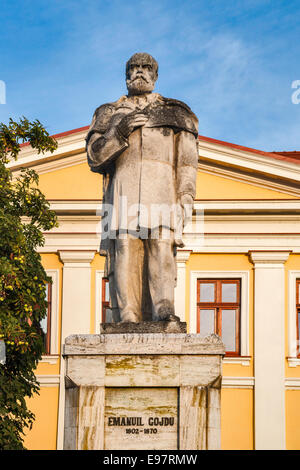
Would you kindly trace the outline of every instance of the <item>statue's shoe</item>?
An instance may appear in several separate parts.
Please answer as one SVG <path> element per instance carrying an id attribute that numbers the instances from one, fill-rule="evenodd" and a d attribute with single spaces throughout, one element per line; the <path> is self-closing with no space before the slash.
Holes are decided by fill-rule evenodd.
<path id="1" fill-rule="evenodd" d="M 174 311 L 174 307 L 169 301 L 165 300 L 161 306 L 159 308 L 157 313 L 157 317 L 158 321 L 176 321 L 180 322 L 180 318 L 175 315 Z"/>
<path id="2" fill-rule="evenodd" d="M 170 314 L 168 317 L 163 319 L 165 321 L 173 321 L 180 322 L 180 318 L 174 314 Z"/>
<path id="3" fill-rule="evenodd" d="M 138 323 L 140 321 L 136 314 L 135 314 L 132 312 L 125 312 L 121 314 L 121 322 L 128 323 Z"/>

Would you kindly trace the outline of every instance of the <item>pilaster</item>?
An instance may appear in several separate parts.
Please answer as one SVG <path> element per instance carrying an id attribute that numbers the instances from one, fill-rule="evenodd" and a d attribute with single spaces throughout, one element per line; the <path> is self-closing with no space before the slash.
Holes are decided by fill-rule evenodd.
<path id="1" fill-rule="evenodd" d="M 284 264 L 288 258 L 291 251 L 252 251 L 248 253 L 254 265 L 254 355 L 255 381 L 255 449 L 285 449 L 285 315 L 285 287 Z"/>
<path id="2" fill-rule="evenodd" d="M 59 251 L 60 259 L 64 263 L 63 272 L 62 313 L 62 344 L 67 336 L 78 333 L 86 334 L 90 333 L 91 301 L 91 268 L 90 264 L 93 259 L 95 254 L 95 250 L 85 250 L 79 251 L 67 250 Z"/>
<path id="3" fill-rule="evenodd" d="M 175 312 L 182 322 L 186 322 L 185 313 L 186 288 L 186 264 L 189 259 L 190 255 L 192 251 L 190 250 L 179 250 L 176 257 L 177 267 L 177 282 L 174 294 L 175 304 Z"/>

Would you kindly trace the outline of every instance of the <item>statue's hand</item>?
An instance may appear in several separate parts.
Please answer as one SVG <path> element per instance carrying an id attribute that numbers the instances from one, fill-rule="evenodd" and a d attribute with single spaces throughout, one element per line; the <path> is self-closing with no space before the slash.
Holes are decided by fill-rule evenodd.
<path id="1" fill-rule="evenodd" d="M 182 194 L 180 198 L 180 204 L 182 208 L 183 212 L 184 223 L 186 224 L 187 222 L 191 220 L 192 215 L 193 203 L 193 197 L 189 194 Z"/>
<path id="2" fill-rule="evenodd" d="M 186 205 L 193 205 L 193 197 L 189 194 L 182 194 L 180 198 L 180 203 L 183 208 Z"/>
<path id="3" fill-rule="evenodd" d="M 131 113 L 123 117 L 119 124 L 118 125 L 118 129 L 121 134 L 125 137 L 127 138 L 136 128 L 143 126 L 147 122 L 148 118 L 145 114 L 141 113 L 137 112 L 139 113 Z"/>

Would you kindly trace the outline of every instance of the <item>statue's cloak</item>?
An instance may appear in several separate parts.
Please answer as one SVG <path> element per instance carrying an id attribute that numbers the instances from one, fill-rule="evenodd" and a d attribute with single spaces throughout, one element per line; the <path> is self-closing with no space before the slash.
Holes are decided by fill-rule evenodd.
<path id="1" fill-rule="evenodd" d="M 192 133 L 197 139 L 198 135 L 198 120 L 196 116 L 186 104 L 178 100 L 167 98 L 158 95 L 157 100 L 151 103 L 140 111 L 148 117 L 147 127 L 169 127 L 173 129 L 175 133 L 179 132 L 183 130 Z M 124 111 L 128 114 L 129 110 L 135 112 L 138 110 L 130 108 L 125 96 L 120 98 L 117 102 L 101 105 L 95 112 L 94 119 L 91 125 L 86 138 L 87 143 L 92 135 L 96 132 L 103 135 L 111 126 L 115 126 L 119 116 L 120 120 L 124 115 Z M 98 172 L 100 171 L 90 168 L 94 171 Z"/>
<path id="2" fill-rule="evenodd" d="M 149 104 L 142 108 L 138 106 L 125 96 L 121 97 L 117 102 L 105 104 L 96 109 L 91 126 L 86 137 L 88 161 L 92 171 L 103 174 L 103 207 L 105 203 L 113 204 L 116 199 L 114 195 L 117 185 L 115 179 L 119 171 L 128 172 L 131 166 L 135 164 L 135 155 L 130 156 L 130 140 L 121 135 L 118 130 L 118 124 L 124 116 L 133 113 L 140 112 L 148 117 L 148 121 L 144 127 L 145 131 L 151 132 L 151 127 L 162 145 L 155 148 L 155 155 L 161 155 L 161 162 L 159 157 L 145 161 L 145 179 L 149 174 L 149 180 L 145 182 L 144 186 L 147 190 L 150 198 L 155 202 L 155 196 L 156 192 L 155 185 L 159 185 L 165 189 L 166 198 L 170 197 L 168 204 L 176 201 L 171 198 L 174 189 L 167 190 L 168 181 L 174 178 L 171 168 L 163 159 L 168 152 L 164 152 L 164 146 L 166 149 L 172 137 L 167 128 L 172 129 L 174 134 L 178 134 L 177 155 L 172 158 L 177 161 L 177 173 L 176 189 L 180 194 L 188 193 L 195 198 L 195 190 L 197 162 L 196 140 L 198 136 L 198 119 L 188 106 L 183 102 L 173 99 L 165 98 L 158 94 L 149 95 Z M 101 240 L 100 253 L 109 257 L 113 256 L 112 244 L 109 238 Z M 126 162 L 129 156 L 130 163 L 127 168 L 120 168 Z M 133 185 L 127 192 L 131 193 L 134 189 Z M 124 152 L 121 161 L 117 158 Z M 156 181 L 159 174 L 160 182 Z M 154 171 L 154 167 L 161 169 Z M 132 176 L 127 173 L 128 179 Z"/>

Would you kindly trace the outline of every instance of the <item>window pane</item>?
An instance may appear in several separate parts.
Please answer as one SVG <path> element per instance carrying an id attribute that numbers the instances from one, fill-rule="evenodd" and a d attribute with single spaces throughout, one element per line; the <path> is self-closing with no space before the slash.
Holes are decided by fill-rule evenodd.
<path id="1" fill-rule="evenodd" d="M 215 284 L 213 283 L 200 283 L 200 302 L 215 302 Z"/>
<path id="2" fill-rule="evenodd" d="M 208 310 L 204 309 L 200 309 L 200 334 L 204 336 L 206 336 L 214 333 L 214 309 Z"/>
<path id="3" fill-rule="evenodd" d="M 110 298 L 109 295 L 109 283 L 107 280 L 105 283 L 105 301 L 107 301 L 108 302 Z"/>
<path id="4" fill-rule="evenodd" d="M 300 351 L 300 308 L 298 311 L 298 345 L 297 343 L 298 354 Z"/>
<path id="5" fill-rule="evenodd" d="M 45 318 L 44 318 L 40 321 L 40 325 L 42 330 L 45 335 L 47 334 L 48 318 L 48 312 L 47 310 L 47 314 Z M 50 286 L 48 283 L 46 286 L 45 296 L 45 300 L 49 303 L 50 299 L 49 296 Z"/>
<path id="6" fill-rule="evenodd" d="M 40 325 L 42 330 L 45 335 L 47 334 L 47 327 L 48 321 L 47 323 L 48 317 L 48 315 L 40 321 Z"/>
<path id="7" fill-rule="evenodd" d="M 237 302 L 237 284 L 235 283 L 222 283 L 222 302 Z"/>
<path id="8" fill-rule="evenodd" d="M 236 346 L 235 342 L 236 330 L 235 324 L 236 314 L 236 310 L 229 310 L 225 309 L 227 310 L 222 310 L 222 340 L 225 345 L 225 350 L 228 351 L 236 351 Z"/>

